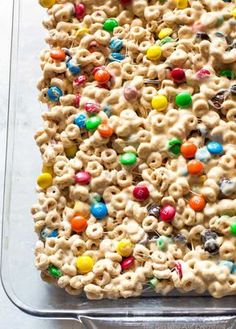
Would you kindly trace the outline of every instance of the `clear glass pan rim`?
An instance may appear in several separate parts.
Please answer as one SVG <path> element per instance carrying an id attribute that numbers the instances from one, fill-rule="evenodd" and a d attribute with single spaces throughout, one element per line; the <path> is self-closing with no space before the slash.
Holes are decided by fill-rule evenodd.
<path id="1" fill-rule="evenodd" d="M 164 317 L 168 318 L 176 316 L 176 320 L 183 317 L 204 317 L 208 316 L 217 317 L 224 317 L 236 316 L 236 306 L 232 309 L 232 302 L 236 300 L 233 296 L 225 298 L 221 300 L 214 300 L 213 298 L 197 296 L 192 299 L 192 305 L 188 305 L 190 297 L 185 296 L 177 297 L 137 298 L 124 300 L 86 301 L 80 305 L 80 309 L 47 309 L 41 308 L 37 309 L 22 302 L 16 295 L 11 285 L 7 279 L 9 276 L 9 269 L 6 251 L 8 247 L 9 231 L 9 219 L 10 205 L 12 186 L 12 170 L 14 147 L 14 131 L 12 127 L 15 121 L 16 91 L 13 81 L 17 80 L 17 75 L 18 59 L 20 8 L 21 0 L 13 0 L 12 32 L 11 37 L 11 58 L 9 82 L 9 95 L 7 120 L 6 157 L 5 164 L 3 206 L 2 215 L 3 222 L 2 227 L 1 266 L 1 280 L 5 291 L 10 300 L 21 310 L 31 315 L 42 317 L 64 319 L 77 319 L 82 316 L 98 318 L 103 316 L 116 318 L 117 317 Z"/>

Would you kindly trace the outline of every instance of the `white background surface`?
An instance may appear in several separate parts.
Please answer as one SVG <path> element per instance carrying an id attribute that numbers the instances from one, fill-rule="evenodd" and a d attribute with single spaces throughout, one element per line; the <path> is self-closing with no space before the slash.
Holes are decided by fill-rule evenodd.
<path id="1" fill-rule="evenodd" d="M 6 0 L 8 1 L 0 0 L 0 38 L 1 42 L 0 63 L 0 199 L 2 200 L 3 179 L 5 146 L 5 142 L 7 106 L 8 86 L 9 63 L 10 49 L 11 18 L 12 1 Z M 0 329 L 52 329 L 71 329 L 80 328 L 80 325 L 75 322 L 67 321 L 44 320 L 31 317 L 25 314 L 14 306 L 11 303 L 6 296 L 0 284 Z M 33 0 L 36 6 L 37 6 L 37 0 Z M 0 211 L 2 205 L 0 203 Z"/>

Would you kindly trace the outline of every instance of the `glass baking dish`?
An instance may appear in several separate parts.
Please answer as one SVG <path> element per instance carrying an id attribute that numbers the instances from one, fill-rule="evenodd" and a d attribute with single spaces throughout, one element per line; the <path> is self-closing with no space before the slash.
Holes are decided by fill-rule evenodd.
<path id="1" fill-rule="evenodd" d="M 34 132 L 42 125 L 40 114 L 44 106 L 38 102 L 37 97 L 36 81 L 41 76 L 38 57 L 40 52 L 45 46 L 44 40 L 45 32 L 41 24 L 45 11 L 38 5 L 36 0 L 14 0 L 13 13 L 12 44 L 7 136 L 7 150 L 5 176 L 5 187 L 3 211 L 2 260 L 1 268 L 2 280 L 5 291 L 13 303 L 23 311 L 34 316 L 67 319 L 75 319 L 81 321 L 86 328 L 94 328 L 104 326 L 104 320 L 108 327 L 116 328 L 120 326 L 124 328 L 132 326 L 136 327 L 161 328 L 234 328 L 236 324 L 236 306 L 235 297 L 228 297 L 218 300 L 205 296 L 171 296 L 165 297 L 157 296 L 115 300 L 89 301 L 84 297 L 73 297 L 58 288 L 50 286 L 42 281 L 38 272 L 34 266 L 34 257 L 33 252 L 36 238 L 30 213 L 30 207 L 36 201 L 35 186 L 35 179 L 40 171 L 41 165 L 40 155 L 33 139 Z"/>

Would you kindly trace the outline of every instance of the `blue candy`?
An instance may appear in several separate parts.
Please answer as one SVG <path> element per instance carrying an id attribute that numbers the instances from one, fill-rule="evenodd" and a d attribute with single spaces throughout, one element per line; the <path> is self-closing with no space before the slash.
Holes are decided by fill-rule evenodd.
<path id="1" fill-rule="evenodd" d="M 43 241 L 47 240 L 45 239 L 48 238 L 53 238 L 58 236 L 58 230 L 54 230 L 54 231 L 48 228 L 44 228 L 40 233 L 40 236 Z"/>
<path id="2" fill-rule="evenodd" d="M 84 114 L 79 114 L 74 120 L 74 124 L 80 127 L 81 128 L 85 128 L 86 124 L 85 126 L 85 123 L 87 119 L 86 115 Z"/>
<path id="3" fill-rule="evenodd" d="M 52 102 L 58 102 L 61 96 L 63 96 L 63 92 L 62 91 L 59 87 L 55 86 L 53 86 L 49 88 L 47 94 L 49 98 Z"/>
<path id="4" fill-rule="evenodd" d="M 110 49 L 114 51 L 114 52 L 118 52 L 122 49 L 123 45 L 123 41 L 122 40 L 117 38 L 113 38 L 110 42 L 110 46 L 109 44 Z"/>
<path id="5" fill-rule="evenodd" d="M 195 159 L 199 160 L 200 161 L 205 163 L 211 159 L 211 155 L 208 150 L 207 147 L 201 147 L 203 148 L 199 148 L 196 153 L 195 155 Z"/>
<path id="6" fill-rule="evenodd" d="M 234 263 L 230 261 L 224 260 L 222 261 L 221 261 L 219 265 L 222 266 L 226 266 L 229 270 L 231 274 L 232 272 L 234 267 Z"/>
<path id="7" fill-rule="evenodd" d="M 67 67 L 72 74 L 75 75 L 79 74 L 81 71 L 81 70 L 80 66 L 75 64 L 73 60 L 72 59 L 68 61 L 67 60 L 66 66 L 67 64 Z"/>
<path id="8" fill-rule="evenodd" d="M 106 204 L 102 202 L 98 202 L 94 204 L 93 204 L 90 209 L 92 214 L 95 218 L 101 219 L 107 216 L 108 214 L 108 212 Z"/>
<path id="9" fill-rule="evenodd" d="M 232 274 L 236 274 L 236 264 L 233 264 L 233 267 L 231 272 Z"/>
<path id="10" fill-rule="evenodd" d="M 111 115 L 111 110 L 109 106 L 108 105 L 104 107 L 103 110 L 109 118 Z"/>
<path id="11" fill-rule="evenodd" d="M 116 52 L 114 52 L 109 55 L 109 60 L 112 61 L 118 61 L 118 62 L 122 61 L 125 57 L 124 55 Z"/>
<path id="12" fill-rule="evenodd" d="M 212 141 L 208 143 L 207 146 L 208 151 L 212 154 L 215 155 L 221 154 L 223 151 L 223 147 L 221 143 L 214 141 Z"/>

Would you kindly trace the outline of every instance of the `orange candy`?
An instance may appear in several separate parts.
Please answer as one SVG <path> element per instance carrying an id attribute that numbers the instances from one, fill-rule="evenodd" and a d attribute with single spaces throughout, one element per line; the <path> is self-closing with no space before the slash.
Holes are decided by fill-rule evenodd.
<path id="1" fill-rule="evenodd" d="M 201 195 L 196 195 L 192 196 L 189 200 L 189 205 L 194 211 L 199 212 L 203 210 L 205 208 L 206 202 L 205 198 Z"/>
<path id="2" fill-rule="evenodd" d="M 75 213 L 75 216 L 71 219 L 70 223 L 71 223 L 72 230 L 76 232 L 77 233 L 81 233 L 85 231 L 87 227 L 88 223 L 87 225 L 87 220 L 82 216 L 77 213 Z"/>
<path id="3" fill-rule="evenodd" d="M 113 129 L 109 126 L 106 124 L 101 124 L 100 126 L 99 124 L 98 131 L 102 137 L 108 137 L 112 136 L 113 132 Z"/>
<path id="4" fill-rule="evenodd" d="M 53 49 L 52 51 L 51 49 L 50 55 L 52 59 L 59 61 L 64 61 L 66 57 L 66 55 L 64 51 L 60 49 Z"/>
<path id="5" fill-rule="evenodd" d="M 95 72 L 94 77 L 97 82 L 101 84 L 103 84 L 107 83 L 110 79 L 111 77 L 109 72 L 103 69 L 100 69 Z"/>
<path id="6" fill-rule="evenodd" d="M 185 157 L 183 158 L 189 159 L 194 158 L 195 154 L 197 150 L 197 146 L 195 144 L 188 142 L 186 142 L 181 145 L 181 150 L 180 148 L 181 154 Z"/>
<path id="7" fill-rule="evenodd" d="M 189 174 L 198 176 L 201 175 L 204 169 L 204 165 L 200 161 L 196 160 L 192 160 L 188 162 L 187 166 L 188 172 Z"/>

